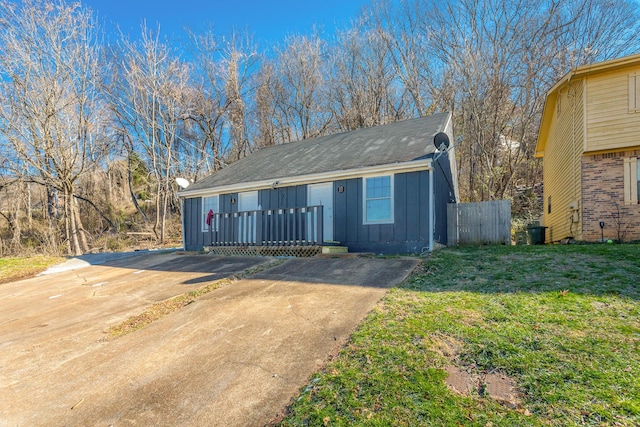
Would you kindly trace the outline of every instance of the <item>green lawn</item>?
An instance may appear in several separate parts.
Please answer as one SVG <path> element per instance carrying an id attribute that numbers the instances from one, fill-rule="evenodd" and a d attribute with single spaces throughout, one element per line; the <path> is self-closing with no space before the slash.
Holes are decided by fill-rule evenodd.
<path id="1" fill-rule="evenodd" d="M 37 256 L 22 258 L 0 258 L 0 284 L 35 276 L 37 274 L 45 270 L 49 267 L 56 264 L 64 262 L 66 258 L 60 257 L 43 256 L 39 255 Z"/>
<path id="2" fill-rule="evenodd" d="M 573 245 L 535 247 L 491 247 L 448 249 L 435 252 L 403 286 L 391 290 L 379 306 L 358 329 L 347 346 L 324 370 L 313 377 L 289 410 L 281 426 L 361 425 L 376 426 L 585 426 L 640 426 L 640 245 Z M 486 390 L 482 379 L 491 374 L 502 375 L 513 382 L 515 395 L 512 402 L 495 400 Z M 465 373 L 479 381 L 465 393 L 459 393 L 447 386 L 447 370 Z"/>

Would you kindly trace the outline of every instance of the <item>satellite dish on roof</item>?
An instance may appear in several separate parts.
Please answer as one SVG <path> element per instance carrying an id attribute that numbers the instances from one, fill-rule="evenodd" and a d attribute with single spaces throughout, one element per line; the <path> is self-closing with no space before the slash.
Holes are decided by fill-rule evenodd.
<path id="1" fill-rule="evenodd" d="M 189 185 L 190 184 L 188 180 L 184 178 L 179 177 L 175 179 L 176 183 L 183 189 L 186 189 Z"/>
<path id="2" fill-rule="evenodd" d="M 450 142 L 449 138 L 447 134 L 443 132 L 440 132 L 435 135 L 434 136 L 433 141 L 436 148 L 436 149 L 441 151 L 445 151 L 449 148 Z"/>

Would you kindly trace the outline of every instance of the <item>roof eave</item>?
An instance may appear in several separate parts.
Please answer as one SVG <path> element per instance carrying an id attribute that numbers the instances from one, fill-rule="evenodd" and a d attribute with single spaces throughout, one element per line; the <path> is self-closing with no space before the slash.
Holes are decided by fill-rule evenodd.
<path id="1" fill-rule="evenodd" d="M 403 173 L 424 170 L 428 170 L 432 168 L 432 157 L 423 159 L 391 164 L 386 164 L 353 169 L 327 172 L 274 179 L 270 179 L 232 184 L 191 190 L 187 189 L 178 193 L 180 197 L 190 198 L 215 194 L 224 194 L 242 191 L 252 191 L 271 188 L 286 187 L 297 185 L 310 184 L 344 179 L 357 178 L 372 175 L 386 173 Z"/>
<path id="2" fill-rule="evenodd" d="M 555 91 L 548 93 L 543 109 L 542 119 L 541 120 L 536 145 L 534 158 L 540 158 L 544 157 L 544 153 L 549 132 L 551 125 L 553 113 L 556 107 L 556 100 L 557 96 Z"/>
<path id="3" fill-rule="evenodd" d="M 576 76 L 580 76 L 592 74 L 606 71 L 610 71 L 634 65 L 640 64 L 640 54 L 633 55 L 617 58 L 592 64 L 587 64 L 577 67 L 573 72 Z"/>

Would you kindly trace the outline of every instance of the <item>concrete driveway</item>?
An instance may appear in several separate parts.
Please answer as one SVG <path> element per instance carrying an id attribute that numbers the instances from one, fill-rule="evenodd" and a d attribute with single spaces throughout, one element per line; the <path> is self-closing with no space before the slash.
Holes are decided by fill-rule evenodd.
<path id="1" fill-rule="evenodd" d="M 143 311 L 147 306 L 265 262 L 270 259 L 159 254 L 123 259 L 96 266 L 0 285 L 0 426 L 118 426 L 139 425 L 260 426 L 273 420 L 308 381 L 310 376 L 344 344 L 354 329 L 390 287 L 399 283 L 417 263 L 409 259 L 340 258 L 334 259 L 295 259 L 212 292 L 193 303 L 129 335 L 106 341 L 103 330 Z"/>

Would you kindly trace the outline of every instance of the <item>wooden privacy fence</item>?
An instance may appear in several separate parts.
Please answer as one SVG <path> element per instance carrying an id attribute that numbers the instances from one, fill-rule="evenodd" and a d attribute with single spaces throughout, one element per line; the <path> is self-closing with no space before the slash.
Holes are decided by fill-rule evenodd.
<path id="1" fill-rule="evenodd" d="M 507 245 L 511 244 L 511 200 L 500 200 L 484 202 L 448 204 L 447 209 L 448 246 L 466 244 L 503 244 Z"/>
<path id="2" fill-rule="evenodd" d="M 231 213 L 214 213 L 210 220 L 208 238 L 212 246 L 251 246 L 256 245 L 260 246 L 321 245 L 323 233 L 323 206 L 312 206 L 310 207 L 247 211 Z"/>

